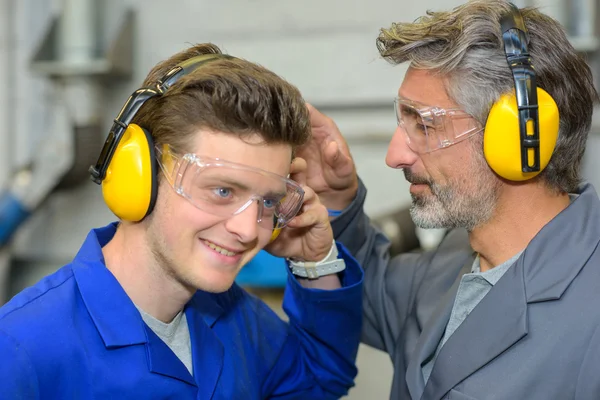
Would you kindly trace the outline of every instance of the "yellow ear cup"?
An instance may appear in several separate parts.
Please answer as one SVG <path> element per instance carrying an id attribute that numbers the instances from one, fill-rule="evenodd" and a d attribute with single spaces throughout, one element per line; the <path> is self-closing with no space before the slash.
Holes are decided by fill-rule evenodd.
<path id="1" fill-rule="evenodd" d="M 553 153 L 558 136 L 559 126 L 559 114 L 557 105 L 550 95 L 541 88 L 537 88 L 539 110 L 540 160 L 540 172 L 523 173 L 521 169 L 521 158 L 519 124 L 519 118 L 515 93 L 503 95 L 493 106 L 489 114 L 484 133 L 484 153 L 488 164 L 499 176 L 512 181 L 523 181 L 535 177 L 547 166 Z"/>
<path id="2" fill-rule="evenodd" d="M 154 154 L 154 148 L 151 137 L 147 132 L 137 125 L 130 124 L 119 142 L 106 173 L 106 177 L 102 182 L 102 191 L 105 202 L 111 211 L 122 220 L 131 221 L 140 221 L 150 212 L 154 204 L 156 193 Z"/>
<path id="3" fill-rule="evenodd" d="M 274 228 L 273 232 L 272 233 L 271 238 L 269 243 L 270 243 L 277 239 L 277 238 L 281 232 L 282 228 Z"/>

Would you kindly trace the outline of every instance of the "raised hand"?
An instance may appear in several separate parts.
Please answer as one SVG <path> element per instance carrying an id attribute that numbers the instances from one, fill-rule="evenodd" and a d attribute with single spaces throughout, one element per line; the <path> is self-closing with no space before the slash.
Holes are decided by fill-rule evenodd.
<path id="1" fill-rule="evenodd" d="M 306 180 L 307 165 L 306 161 L 297 157 L 292 163 L 291 172 L 305 191 L 304 202 L 299 214 L 283 229 L 276 240 L 264 248 L 272 254 L 279 257 L 293 258 L 304 261 L 319 261 L 327 255 L 332 245 L 333 234 L 329 219 L 327 210 L 313 190 L 306 185 Z"/>
<path id="2" fill-rule="evenodd" d="M 340 210 L 345 208 L 355 197 L 358 186 L 358 180 L 355 165 L 346 142 L 340 132 L 337 126 L 333 120 L 320 112 L 311 105 L 307 104 L 311 120 L 312 137 L 310 142 L 298 149 L 296 153 L 298 157 L 305 159 L 307 163 L 307 169 L 305 173 L 306 184 L 315 191 L 324 205 L 330 209 Z M 296 180 L 293 174 L 292 178 Z"/>

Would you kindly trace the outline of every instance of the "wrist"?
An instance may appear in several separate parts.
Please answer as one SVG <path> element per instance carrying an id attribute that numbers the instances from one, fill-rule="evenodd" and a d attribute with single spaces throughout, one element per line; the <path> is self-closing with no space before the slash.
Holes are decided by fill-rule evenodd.
<path id="1" fill-rule="evenodd" d="M 337 258 L 338 253 L 336 245 L 334 239 L 331 239 L 332 246 L 330 247 L 326 253 L 316 254 L 309 257 L 288 257 L 287 259 L 290 261 L 304 263 L 314 263 L 318 264 L 333 260 Z"/>
<path id="2" fill-rule="evenodd" d="M 345 263 L 343 259 L 339 259 L 337 247 L 334 240 L 332 240 L 332 245 L 328 254 L 323 258 L 318 261 L 300 261 L 292 259 L 288 259 L 290 269 L 293 274 L 302 278 L 317 279 L 320 277 L 339 273 L 345 269 Z"/>

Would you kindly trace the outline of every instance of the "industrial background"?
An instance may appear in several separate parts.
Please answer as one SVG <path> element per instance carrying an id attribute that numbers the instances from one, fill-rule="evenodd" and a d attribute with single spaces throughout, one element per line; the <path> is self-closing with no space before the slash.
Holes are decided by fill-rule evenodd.
<path id="1" fill-rule="evenodd" d="M 160 0 L 0 0 L 0 154 L 0 306 L 17 292 L 70 261 L 91 228 L 105 225 L 115 219 L 103 203 L 100 188 L 89 180 L 86 168 L 95 160 L 114 117 L 130 93 L 139 86 L 149 69 L 157 62 L 195 43 L 214 42 L 225 52 L 260 63 L 299 87 L 308 101 L 335 119 L 348 141 L 359 172 L 368 187 L 367 211 L 394 240 L 394 250 L 435 246 L 441 232 L 415 230 L 406 214 L 410 199 L 404 175 L 385 166 L 384 155 L 396 123 L 392 103 L 405 69 L 393 66 L 380 59 L 374 43 L 380 29 L 394 22 L 413 20 L 428 9 L 451 8 L 463 0 L 423 0 L 415 2 L 395 0 L 305 0 L 301 2 L 266 0 Z M 575 47 L 587 57 L 598 82 L 598 0 L 520 0 L 516 5 L 535 5 L 564 24 Z M 359 378 L 348 399 L 387 399 L 391 382 L 391 363 L 386 355 L 362 346 L 359 355 Z M 283 269 L 280 261 L 261 253 L 243 272 L 239 282 L 251 288 L 278 310 Z M 584 164 L 584 177 L 600 189 L 600 123 L 595 119 Z"/>

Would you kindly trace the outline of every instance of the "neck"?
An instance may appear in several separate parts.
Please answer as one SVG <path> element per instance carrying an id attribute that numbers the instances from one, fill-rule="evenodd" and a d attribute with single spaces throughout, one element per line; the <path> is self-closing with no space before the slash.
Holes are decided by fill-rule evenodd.
<path id="1" fill-rule="evenodd" d="M 471 246 L 480 256 L 481 271 L 484 272 L 504 262 L 523 250 L 541 229 L 569 205 L 569 197 L 567 193 L 554 194 L 541 184 L 533 182 L 519 185 L 504 185 L 493 216 L 489 221 L 471 231 L 469 235 Z"/>
<path id="2" fill-rule="evenodd" d="M 172 275 L 168 274 L 163 265 L 152 252 L 146 231 L 143 223 L 121 223 L 118 228 L 112 240 L 102 249 L 107 267 L 116 278 L 135 305 L 154 317 L 166 323 L 170 322 L 184 307 L 194 294 L 194 290 L 186 287 L 176 280 Z"/>

